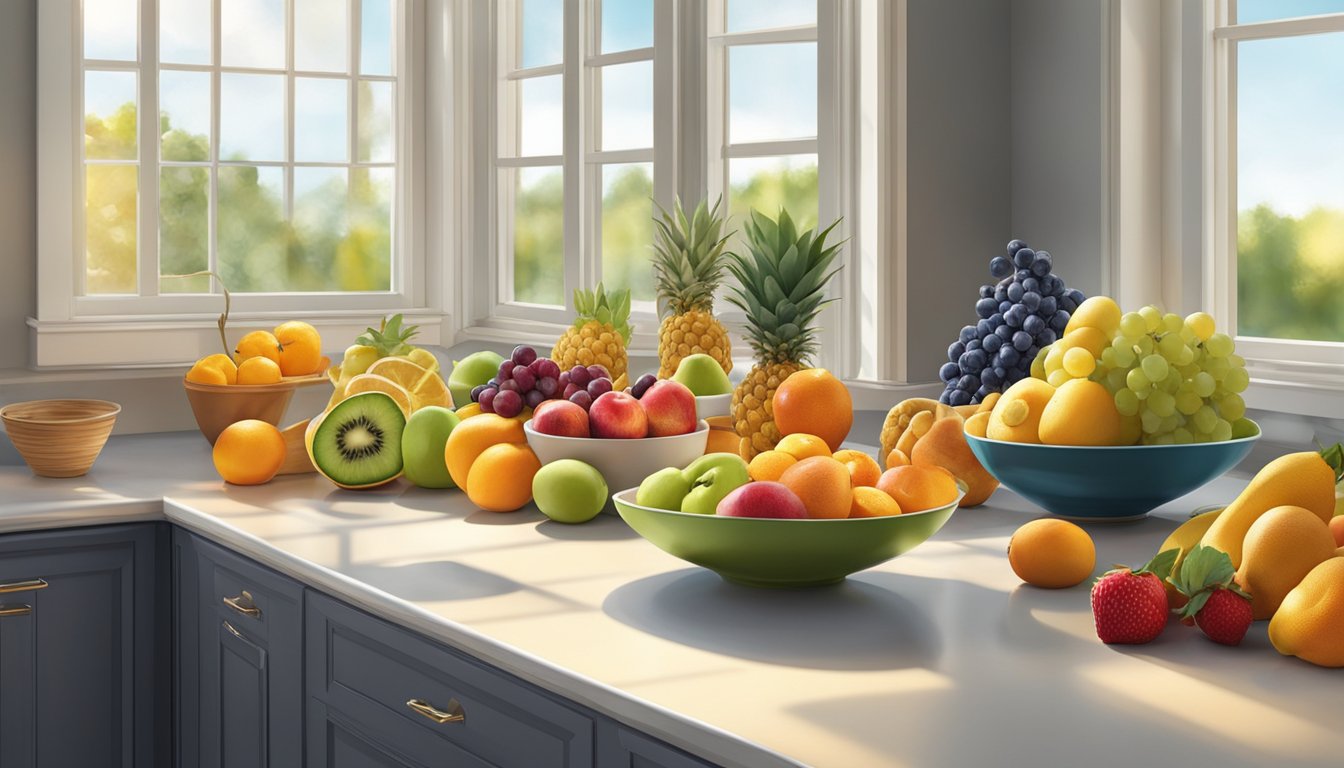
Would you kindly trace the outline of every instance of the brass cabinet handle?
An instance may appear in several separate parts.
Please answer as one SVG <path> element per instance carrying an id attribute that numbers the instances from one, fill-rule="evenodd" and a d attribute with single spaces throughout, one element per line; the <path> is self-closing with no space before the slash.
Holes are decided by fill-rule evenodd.
<path id="1" fill-rule="evenodd" d="M 228 621 L 223 621 L 223 627 L 236 637 L 243 639 L 242 634 Z"/>
<path id="2" fill-rule="evenodd" d="M 405 703 L 411 710 L 439 724 L 460 723 L 465 721 L 465 714 L 461 705 L 456 699 L 451 699 L 448 703 L 448 711 L 441 710 L 428 703 L 418 699 L 411 699 Z"/>
<path id="3" fill-rule="evenodd" d="M 263 612 L 255 606 L 252 595 L 247 590 L 243 590 L 239 596 L 235 597 L 227 597 L 223 598 L 223 603 L 227 606 L 241 614 L 253 618 L 259 618 Z"/>
<path id="4" fill-rule="evenodd" d="M 0 618 L 16 616 L 23 616 L 31 614 L 32 610 L 31 605 L 21 605 L 17 606 L 0 606 Z"/>
<path id="5" fill-rule="evenodd" d="M 32 591 L 46 588 L 50 585 L 43 579 L 33 579 L 22 581 L 0 584 L 0 594 L 19 592 Z"/>

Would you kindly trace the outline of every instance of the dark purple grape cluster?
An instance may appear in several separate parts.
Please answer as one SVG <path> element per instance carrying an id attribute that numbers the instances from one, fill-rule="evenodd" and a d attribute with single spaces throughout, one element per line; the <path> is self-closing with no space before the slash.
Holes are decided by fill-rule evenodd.
<path id="1" fill-rule="evenodd" d="M 640 399 L 658 380 L 655 374 L 647 373 L 638 378 L 629 389 L 630 394 L 636 399 Z"/>
<path id="2" fill-rule="evenodd" d="M 962 328 L 958 338 L 948 349 L 948 362 L 940 366 L 939 377 L 946 385 L 939 402 L 955 406 L 980 402 L 992 392 L 1000 392 L 1029 375 L 1031 363 L 1039 350 L 1055 341 L 1067 326 L 1070 315 L 1085 298 L 1081 291 L 1068 288 L 1061 277 L 1053 273 L 1052 257 L 1046 250 L 1037 251 L 1015 238 L 1007 244 L 1007 256 L 997 256 L 990 260 L 990 274 L 1000 281 L 995 285 L 981 285 L 976 308 L 979 322 Z"/>
<path id="3" fill-rule="evenodd" d="M 470 398 L 481 406 L 482 412 L 495 414 L 509 418 L 519 415 L 525 407 L 534 409 L 544 401 L 554 399 L 568 399 L 587 410 L 593 401 L 603 393 L 611 391 L 613 385 L 610 374 L 602 365 L 576 366 L 568 371 L 561 371 L 559 365 L 552 359 L 538 357 L 535 348 L 519 344 L 512 352 L 511 356 L 500 364 L 496 377 L 472 390 Z"/>

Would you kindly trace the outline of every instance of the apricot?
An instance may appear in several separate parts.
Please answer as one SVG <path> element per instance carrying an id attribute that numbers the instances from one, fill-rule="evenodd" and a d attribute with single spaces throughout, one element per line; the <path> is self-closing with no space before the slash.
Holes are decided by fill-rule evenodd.
<path id="1" fill-rule="evenodd" d="M 836 519 L 848 517 L 851 511 L 853 494 L 849 472 L 844 464 L 828 456 L 813 456 L 801 460 L 784 471 L 779 481 L 797 495 L 803 502 L 810 518 Z"/>
<path id="2" fill-rule="evenodd" d="M 1031 521 L 1020 527 L 1010 539 L 1008 550 L 1009 563 L 1015 574 L 1025 582 L 1034 586 L 1051 589 L 1067 588 L 1081 583 L 1091 575 L 1096 563 L 1095 545 L 1085 530 L 1070 522 L 1053 518 L 1044 518 Z"/>
<path id="3" fill-rule="evenodd" d="M 531 501 L 533 480 L 542 465 L 527 444 L 501 443 L 486 448 L 471 465 L 465 486 L 469 500 L 481 509 L 494 512 L 507 512 L 519 509 Z"/>
<path id="4" fill-rule="evenodd" d="M 781 475 L 790 467 L 797 463 L 798 459 L 791 454 L 778 450 L 769 450 L 757 454 L 748 465 L 748 473 L 753 481 L 778 481 Z"/>
<path id="5" fill-rule="evenodd" d="M 950 472 L 937 467 L 910 465 L 887 470 L 880 478 L 876 487 L 891 496 L 900 506 L 904 513 L 923 511 L 944 506 L 956 500 L 958 493 L 955 479 Z"/>
<path id="6" fill-rule="evenodd" d="M 786 434 L 776 445 L 774 449 L 791 455 L 800 460 L 813 457 L 831 457 L 832 453 L 828 443 L 819 436 L 803 433 Z"/>
<path id="7" fill-rule="evenodd" d="M 861 451 L 847 449 L 836 452 L 832 457 L 846 466 L 853 487 L 874 487 L 880 477 L 882 469 L 873 457 Z"/>
<path id="8" fill-rule="evenodd" d="M 853 495 L 849 517 L 856 518 L 891 516 L 902 514 L 902 510 L 899 504 L 888 494 L 874 487 L 861 486 L 853 489 Z"/>

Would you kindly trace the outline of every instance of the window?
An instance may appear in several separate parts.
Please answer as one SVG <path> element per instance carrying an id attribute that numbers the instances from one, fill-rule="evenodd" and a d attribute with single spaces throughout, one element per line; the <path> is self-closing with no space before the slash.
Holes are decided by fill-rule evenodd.
<path id="1" fill-rule="evenodd" d="M 1236 330 L 1239 348 L 1251 360 L 1344 364 L 1344 255 L 1344 79 L 1344 3 L 1337 0 L 1238 0 L 1218 4 L 1214 23 L 1215 185 L 1213 192 L 1215 306 Z"/>

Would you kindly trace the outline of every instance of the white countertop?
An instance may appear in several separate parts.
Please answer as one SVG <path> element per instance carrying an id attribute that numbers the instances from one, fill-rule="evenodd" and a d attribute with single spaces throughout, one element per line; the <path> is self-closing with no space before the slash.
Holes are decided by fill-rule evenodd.
<path id="1" fill-rule="evenodd" d="M 739 587 L 655 549 L 612 516 L 574 527 L 549 522 L 532 508 L 504 515 L 475 510 L 460 492 L 425 491 L 400 482 L 380 491 L 340 491 L 316 475 L 281 478 L 261 487 L 224 486 L 211 467 L 208 445 L 196 432 L 114 437 L 88 476 L 69 480 L 37 479 L 0 444 L 0 533 L 165 518 L 397 623 L 410 627 L 710 760 L 729 765 L 917 766 L 1185 764 L 1219 766 L 1339 765 L 1344 744 L 1338 709 L 1344 698 L 1344 670 L 1325 670 L 1274 652 L 1259 621 L 1238 649 L 1218 646 L 1177 623 L 1147 647 L 1107 647 L 1094 637 L 1086 584 L 1057 592 L 1021 586 L 1003 556 L 1009 534 L 1040 511 L 1003 489 L 985 507 L 958 511 L 936 536 L 912 552 L 827 589 L 776 592 Z M 1144 562 L 1183 516 L 1199 505 L 1230 500 L 1245 482 L 1228 476 L 1134 524 L 1088 526 L 1098 546 L 1098 565 Z"/>

